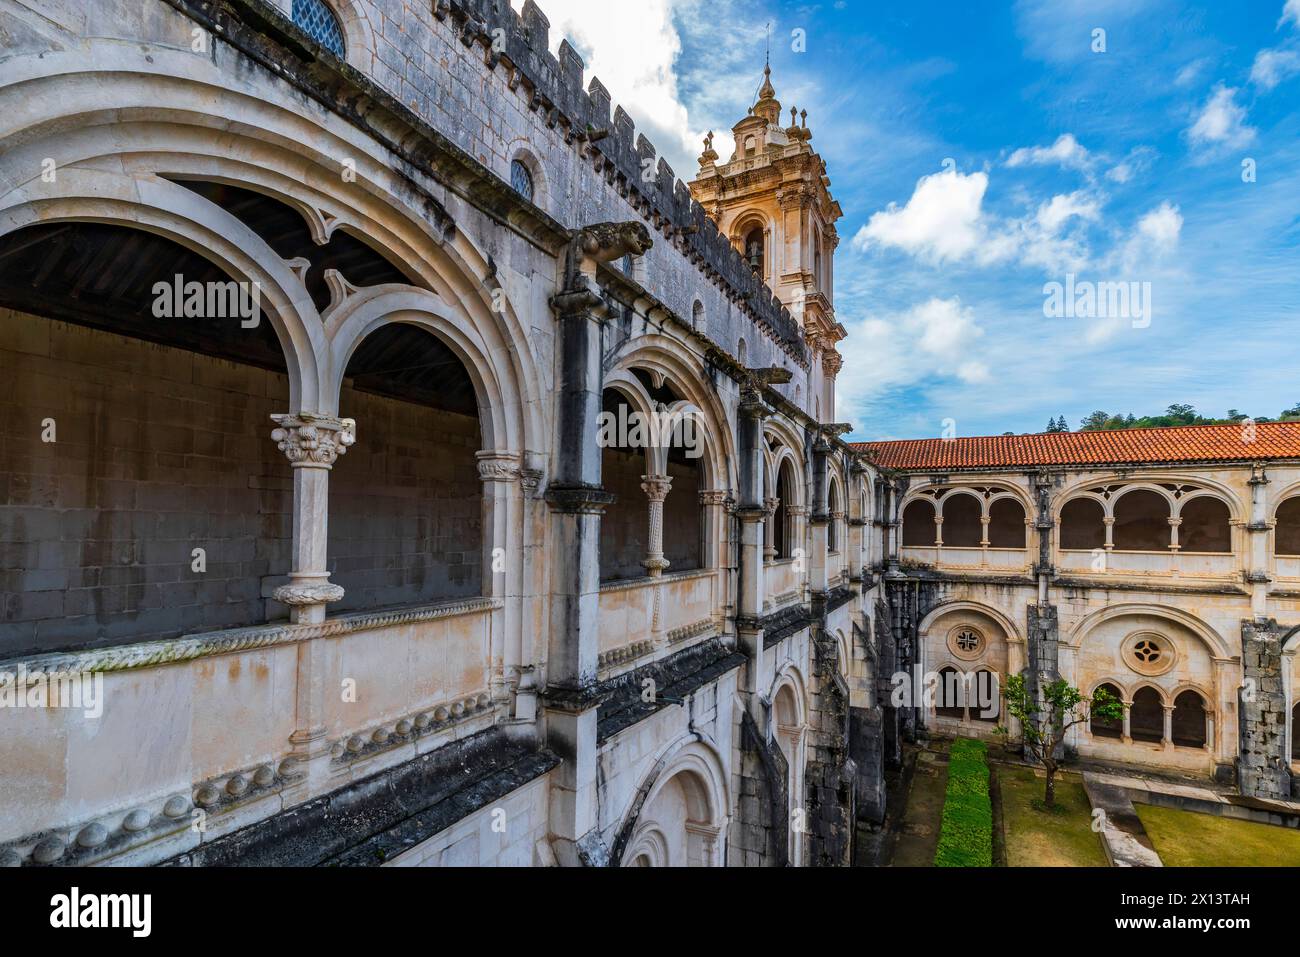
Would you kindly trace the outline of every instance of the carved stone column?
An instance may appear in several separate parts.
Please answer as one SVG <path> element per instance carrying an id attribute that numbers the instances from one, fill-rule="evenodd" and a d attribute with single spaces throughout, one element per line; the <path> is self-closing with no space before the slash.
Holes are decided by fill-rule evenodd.
<path id="1" fill-rule="evenodd" d="M 735 512 L 740 524 L 739 573 L 737 621 L 738 644 L 749 658 L 744 691 L 751 694 L 750 707 L 755 720 L 762 725 L 762 711 L 754 697 L 768 686 L 764 682 L 763 630 L 761 624 L 764 601 L 765 572 L 763 558 L 766 511 L 762 496 L 763 454 L 762 421 L 770 412 L 756 387 L 743 389 L 738 418 L 739 472 L 739 499 Z"/>
<path id="2" fill-rule="evenodd" d="M 828 529 L 831 518 L 828 508 L 828 457 L 832 447 L 823 434 L 819 435 L 813 445 L 812 471 L 813 479 L 810 523 L 812 531 L 811 551 L 808 564 L 810 589 L 814 597 L 825 594 L 828 588 L 827 570 L 828 562 Z"/>
<path id="3" fill-rule="evenodd" d="M 727 491 L 719 489 L 699 491 L 699 501 L 703 511 L 703 566 L 714 573 L 713 593 L 711 605 L 712 618 L 720 622 L 726 617 L 727 591 L 727 577 L 724 560 L 726 533 L 725 520 Z"/>
<path id="4" fill-rule="evenodd" d="M 476 453 L 477 467 L 483 484 L 484 521 L 488 533 L 485 537 L 488 544 L 483 560 L 484 593 L 502 602 L 502 607 L 493 613 L 490 687 L 494 701 L 508 701 L 517 687 L 522 656 L 522 631 L 521 600 L 523 569 L 522 534 L 523 496 L 521 482 L 521 454 L 511 451 L 486 450 Z"/>
<path id="5" fill-rule="evenodd" d="M 768 497 L 764 499 L 765 521 L 765 535 L 764 558 L 765 562 L 773 562 L 777 556 L 777 550 L 775 546 L 775 540 L 776 530 L 773 524 L 773 519 L 780 504 L 780 499 L 776 497 Z"/>
<path id="6" fill-rule="evenodd" d="M 329 581 L 327 558 L 328 518 L 328 477 L 333 464 L 355 441 L 355 421 L 303 412 L 271 415 L 276 427 L 270 435 L 293 467 L 293 552 L 288 584 L 275 588 L 274 599 L 289 606 L 292 622 L 307 625 L 324 622 L 327 603 L 341 600 L 345 590 Z M 338 659 L 336 642 L 308 640 L 297 644 L 294 729 L 288 738 L 292 753 L 282 768 L 293 789 L 300 789 L 308 796 L 324 792 L 330 788 L 330 758 L 325 720 L 327 694 L 338 693 Z"/>
<path id="7" fill-rule="evenodd" d="M 667 643 L 663 626 L 662 603 L 662 589 L 659 580 L 670 564 L 663 555 L 663 518 L 664 502 L 671 488 L 671 477 L 665 476 L 643 475 L 641 487 L 648 499 L 649 526 L 647 558 L 642 563 L 651 578 L 655 580 L 653 588 L 653 608 L 651 622 L 651 639 L 657 649 Z"/>
<path id="8" fill-rule="evenodd" d="M 291 621 L 298 623 L 318 623 L 324 620 L 326 604 L 341 600 L 345 593 L 340 586 L 330 583 L 327 562 L 328 506 L 328 476 L 333 464 L 355 441 L 355 421 L 303 412 L 271 415 L 276 425 L 271 437 L 288 459 L 293 469 L 293 555 L 288 584 L 276 588 L 272 597 L 291 608 Z"/>

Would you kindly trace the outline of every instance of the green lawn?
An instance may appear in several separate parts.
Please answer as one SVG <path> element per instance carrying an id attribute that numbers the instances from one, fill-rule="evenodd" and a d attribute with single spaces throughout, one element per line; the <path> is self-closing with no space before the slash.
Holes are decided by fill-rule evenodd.
<path id="1" fill-rule="evenodd" d="M 934 860 L 936 867 L 987 867 L 992 865 L 992 815 L 989 788 L 989 770 L 986 759 L 986 745 L 981 740 L 957 739 L 950 748 L 946 792 L 942 815 L 941 830 Z"/>
<path id="2" fill-rule="evenodd" d="M 1135 810 L 1165 866 L 1300 866 L 1300 830 L 1169 808 L 1138 804 Z"/>
<path id="3" fill-rule="evenodd" d="M 1045 779 L 1035 775 L 1032 769 L 999 765 L 995 773 L 1001 798 L 1004 841 L 1008 866 L 1108 866 L 1099 835 L 1091 830 L 1091 806 L 1077 776 L 1058 773 L 1056 781 L 1057 812 L 1051 813 L 1037 809 L 1033 803 L 1042 801 Z"/>

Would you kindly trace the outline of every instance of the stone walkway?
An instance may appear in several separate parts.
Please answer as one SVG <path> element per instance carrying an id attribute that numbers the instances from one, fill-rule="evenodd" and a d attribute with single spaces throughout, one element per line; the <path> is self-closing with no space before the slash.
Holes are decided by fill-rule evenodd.
<path id="1" fill-rule="evenodd" d="M 1162 867 L 1162 862 L 1143 826 L 1127 790 L 1123 786 L 1103 780 L 1106 776 L 1088 772 L 1083 775 L 1083 786 L 1094 812 L 1094 830 L 1096 825 L 1098 811 L 1102 811 L 1100 836 L 1108 859 L 1113 867 Z"/>
<path id="2" fill-rule="evenodd" d="M 948 741 L 936 741 L 915 753 L 915 765 L 902 816 L 898 823 L 894 842 L 887 862 L 889 866 L 908 867 L 932 867 L 940 833 L 948 773 Z"/>

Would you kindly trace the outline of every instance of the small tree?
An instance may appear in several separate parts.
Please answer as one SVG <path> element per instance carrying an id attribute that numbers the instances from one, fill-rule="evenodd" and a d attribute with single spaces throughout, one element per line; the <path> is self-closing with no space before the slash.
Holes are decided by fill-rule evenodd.
<path id="1" fill-rule="evenodd" d="M 1046 772 L 1045 806 L 1055 808 L 1055 776 L 1059 768 L 1057 753 L 1071 727 L 1090 720 L 1093 715 L 1110 720 L 1123 719 L 1123 704 L 1113 695 L 1101 687 L 1090 698 L 1061 678 L 1043 687 L 1041 703 L 1031 692 L 1024 677 L 1020 675 L 1007 675 L 1003 689 L 1007 712 L 1020 722 L 1024 746 L 1030 756 L 1042 763 Z M 1009 728 L 998 726 L 997 732 L 1005 737 L 1010 735 Z"/>

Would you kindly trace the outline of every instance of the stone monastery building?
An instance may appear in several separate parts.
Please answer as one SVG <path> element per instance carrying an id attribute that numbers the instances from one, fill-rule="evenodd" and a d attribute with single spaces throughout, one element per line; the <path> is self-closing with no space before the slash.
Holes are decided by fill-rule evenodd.
<path id="1" fill-rule="evenodd" d="M 1299 786 L 1300 423 L 846 445 L 833 398 L 841 360 L 832 286 L 838 204 L 804 115 L 785 112 L 768 73 L 727 158 L 707 147 L 683 183 L 566 42 L 551 55 L 547 17 L 530 1 L 517 15 L 505 0 L 0 0 L 0 694 L 46 698 L 0 709 L 0 864 L 846 865 L 858 827 L 884 818 L 884 775 L 908 740 L 927 734 L 991 734 L 995 721 L 963 699 L 898 700 L 898 675 L 1012 673 L 1112 689 L 1128 704 L 1124 721 L 1079 727 L 1069 747 L 1087 759 L 1200 778 L 1262 798 L 1295 795 Z M 55 675 L 102 682 L 101 708 L 54 706 Z"/>

